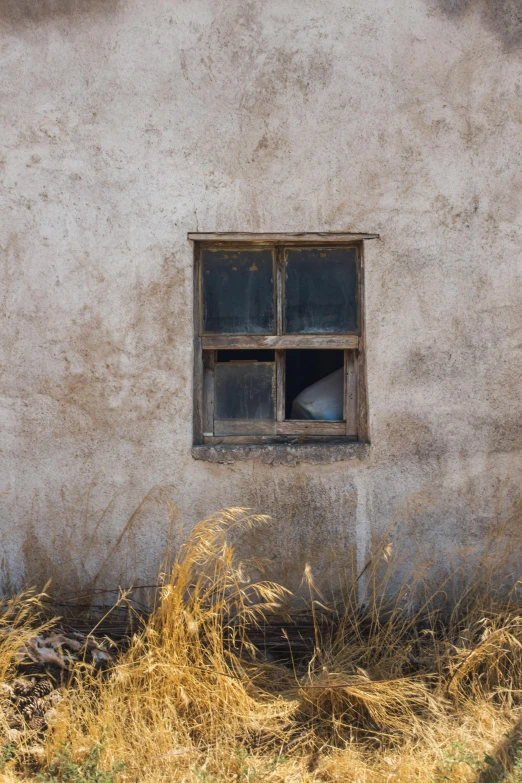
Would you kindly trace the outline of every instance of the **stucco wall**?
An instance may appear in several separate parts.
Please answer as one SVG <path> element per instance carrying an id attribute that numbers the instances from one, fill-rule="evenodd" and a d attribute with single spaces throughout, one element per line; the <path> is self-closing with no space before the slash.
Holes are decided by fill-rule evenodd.
<path id="1" fill-rule="evenodd" d="M 361 564 L 371 537 L 396 520 L 398 531 L 411 522 L 433 556 L 464 542 L 479 543 L 490 520 L 517 496 L 520 472 L 517 444 L 522 435 L 522 279 L 521 248 L 522 50 L 517 3 L 367 0 L 0 0 L 2 208 L 0 212 L 1 278 L 0 515 L 1 571 L 4 585 L 46 573 L 76 585 L 99 574 L 101 584 L 153 580 L 169 534 L 168 502 L 174 505 L 183 527 L 224 506 L 247 505 L 273 516 L 272 528 L 244 544 L 250 552 L 272 561 L 272 574 L 296 588 L 307 560 L 322 584 L 332 579 L 331 550 L 340 563 L 354 543 Z M 367 352 L 371 445 L 370 457 L 321 465 L 273 466 L 252 459 L 225 466 L 192 459 L 192 248 L 185 234 L 194 231 L 366 231 L 382 235 L 366 246 Z M 140 501 L 155 486 L 150 498 L 133 514 Z"/>

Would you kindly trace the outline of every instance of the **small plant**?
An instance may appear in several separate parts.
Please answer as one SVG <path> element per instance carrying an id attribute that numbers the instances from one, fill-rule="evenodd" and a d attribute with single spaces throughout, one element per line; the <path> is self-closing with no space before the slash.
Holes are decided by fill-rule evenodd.
<path id="1" fill-rule="evenodd" d="M 482 767 L 482 763 L 474 754 L 469 752 L 463 743 L 456 741 L 451 744 L 451 750 L 444 752 L 442 760 L 439 762 L 437 773 L 435 779 L 436 783 L 442 783 L 446 781 L 451 781 L 456 767 L 461 764 L 465 764 L 473 771 L 480 771 Z"/>
<path id="2" fill-rule="evenodd" d="M 243 748 L 237 748 L 235 752 L 239 767 L 238 780 L 242 783 L 257 783 L 261 781 L 276 769 L 278 765 L 284 763 L 286 760 L 284 756 L 278 756 L 271 759 L 263 765 L 262 769 L 255 769 L 248 765 L 249 753 Z"/>
<path id="3" fill-rule="evenodd" d="M 276 756 L 265 763 L 261 769 L 255 769 L 248 765 L 249 753 L 243 748 L 237 748 L 234 753 L 239 769 L 235 779 L 240 783 L 259 783 L 275 771 L 278 766 L 286 761 L 285 756 Z M 197 781 L 203 783 L 219 783 L 222 779 L 214 776 L 209 772 L 199 768 L 195 767 L 191 771 Z"/>
<path id="4" fill-rule="evenodd" d="M 217 783 L 217 780 L 208 772 L 201 769 L 195 768 L 191 771 L 194 774 L 197 781 L 201 781 L 201 783 Z"/>
<path id="5" fill-rule="evenodd" d="M 284 764 L 287 760 L 285 756 L 281 755 L 275 757 L 269 761 L 266 765 L 266 769 L 267 773 L 274 771 L 279 765 Z"/>
<path id="6" fill-rule="evenodd" d="M 507 773 L 503 765 L 488 754 L 486 754 L 484 758 L 484 763 L 486 766 L 482 770 L 479 777 L 479 783 L 500 783 L 506 780 Z"/>
<path id="7" fill-rule="evenodd" d="M 8 763 L 14 756 L 15 748 L 13 744 L 7 744 L 1 749 L 0 754 L 0 771 L 3 771 Z"/>
<path id="8" fill-rule="evenodd" d="M 479 779 L 479 783 L 507 783 L 508 780 L 512 783 L 522 783 L 522 749 L 521 745 L 522 733 L 522 728 L 516 728 L 514 731 L 505 735 L 507 740 L 507 754 L 510 760 L 509 766 L 509 770 L 499 761 L 487 754 L 484 756 L 484 767 L 481 772 Z"/>
<path id="9" fill-rule="evenodd" d="M 104 743 L 96 743 L 91 749 L 83 762 L 79 764 L 72 759 L 72 753 L 70 745 L 63 745 L 58 754 L 57 758 L 51 765 L 48 771 L 37 775 L 36 779 L 46 783 L 114 783 L 116 775 L 124 769 L 124 764 L 119 762 L 108 770 L 100 770 L 98 766 L 101 755 L 105 747 Z"/>

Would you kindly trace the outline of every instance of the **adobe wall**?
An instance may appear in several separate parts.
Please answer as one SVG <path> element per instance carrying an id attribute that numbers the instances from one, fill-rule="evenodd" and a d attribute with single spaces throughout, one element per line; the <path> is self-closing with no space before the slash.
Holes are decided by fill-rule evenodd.
<path id="1" fill-rule="evenodd" d="M 170 533 L 167 509 L 174 507 L 183 529 L 224 506 L 250 506 L 274 517 L 269 530 L 245 538 L 244 551 L 268 559 L 272 575 L 296 589 L 308 561 L 319 583 L 332 584 L 334 563 L 344 568 L 353 545 L 361 566 L 371 541 L 394 521 L 395 533 L 411 529 L 442 565 L 456 545 L 479 548 L 488 524 L 516 498 L 520 487 L 522 420 L 522 265 L 521 261 L 522 25 L 517 2 L 343 0 L 0 0 L 2 149 L 0 389 L 0 565 L 4 587 L 48 573 L 74 587 L 97 577 L 99 585 L 153 582 Z M 365 231 L 382 237 L 366 245 L 367 360 L 371 448 L 366 456 L 320 464 L 275 465 L 254 458 L 221 465 L 192 458 L 192 248 L 186 232 L 197 231 Z"/>

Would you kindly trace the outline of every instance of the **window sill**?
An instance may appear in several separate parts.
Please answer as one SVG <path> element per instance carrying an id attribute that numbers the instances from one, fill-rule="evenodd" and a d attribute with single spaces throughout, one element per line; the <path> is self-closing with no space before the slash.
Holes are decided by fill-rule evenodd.
<path id="1" fill-rule="evenodd" d="M 365 442 L 330 442 L 324 441 L 320 443 L 286 444 L 280 443 L 244 445 L 195 445 L 192 449 L 192 455 L 194 459 L 220 464 L 230 464 L 240 461 L 255 459 L 266 464 L 295 466 L 301 463 L 318 464 L 325 464 L 354 459 L 364 459 L 369 456 L 370 444 Z"/>

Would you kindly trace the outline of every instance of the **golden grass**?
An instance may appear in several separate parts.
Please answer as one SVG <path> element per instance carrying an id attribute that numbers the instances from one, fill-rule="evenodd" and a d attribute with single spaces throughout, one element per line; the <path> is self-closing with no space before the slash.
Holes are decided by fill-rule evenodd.
<path id="1" fill-rule="evenodd" d="M 219 783 L 226 781 L 280 783 L 322 781 L 407 782 L 475 781 L 482 783 L 522 780 L 522 747 L 519 743 L 522 708 L 522 605 L 516 589 L 493 590 L 484 577 L 499 573 L 513 553 L 513 538 L 501 545 L 505 530 L 474 567 L 466 567 L 466 579 L 457 566 L 435 590 L 428 590 L 425 570 L 420 563 L 395 590 L 390 590 L 397 563 L 387 537 L 376 543 L 362 578 L 346 587 L 343 612 L 327 639 L 316 624 L 315 651 L 306 665 L 292 667 L 264 659 L 249 639 L 249 629 L 287 600 L 284 588 L 269 582 L 249 582 L 249 563 L 239 563 L 229 537 L 231 531 L 264 524 L 264 518 L 232 508 L 196 526 L 178 554 L 168 578 L 164 576 L 154 613 L 104 676 L 83 665 L 75 673 L 74 686 L 66 689 L 53 724 L 44 737 L 30 740 L 41 748 L 30 756 L 27 745 L 14 743 L 5 722 L 0 724 L 0 746 L 10 750 L 0 758 L 0 780 L 6 783 L 39 778 L 74 783 L 130 782 Z M 42 620 L 37 596 L 26 595 L 5 604 L 0 617 L 0 682 L 10 682 L 16 653 Z M 309 605 L 316 622 L 321 607 L 308 569 Z M 103 746 L 96 772 L 85 763 L 98 747 Z M 62 754 L 68 758 L 69 771 L 55 761 Z"/>

